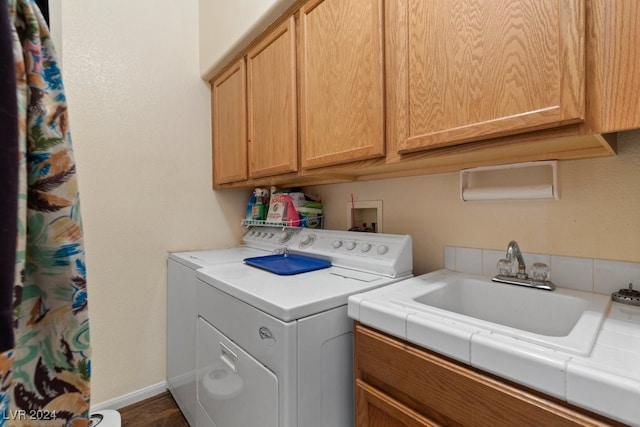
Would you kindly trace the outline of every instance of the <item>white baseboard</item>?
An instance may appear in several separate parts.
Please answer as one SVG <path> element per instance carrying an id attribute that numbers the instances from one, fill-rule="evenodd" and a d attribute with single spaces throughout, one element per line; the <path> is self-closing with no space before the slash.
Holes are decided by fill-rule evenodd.
<path id="1" fill-rule="evenodd" d="M 92 413 L 103 410 L 110 409 L 116 410 L 157 395 L 167 391 L 167 385 L 166 380 L 162 382 L 158 383 L 112 399 L 103 402 L 95 405 L 92 403 L 90 411 Z"/>

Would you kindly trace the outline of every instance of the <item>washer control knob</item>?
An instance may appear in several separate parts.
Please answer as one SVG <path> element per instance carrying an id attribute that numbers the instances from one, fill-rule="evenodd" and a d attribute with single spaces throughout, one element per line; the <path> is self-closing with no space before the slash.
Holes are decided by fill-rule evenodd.
<path id="1" fill-rule="evenodd" d="M 335 240 L 332 244 L 333 248 L 337 249 L 341 247 L 343 243 L 343 242 L 339 240 Z"/>
<path id="2" fill-rule="evenodd" d="M 280 239 L 279 238 L 279 243 L 285 243 L 291 239 L 292 235 L 292 233 L 288 231 L 284 231 Z"/>
<path id="3" fill-rule="evenodd" d="M 271 232 L 269 233 L 268 234 L 268 238 L 271 239 L 274 235 L 275 234 Z"/>
<path id="4" fill-rule="evenodd" d="M 377 248 L 377 253 L 380 255 L 382 255 L 388 252 L 389 249 L 388 246 L 384 245 L 382 245 Z"/>
<path id="5" fill-rule="evenodd" d="M 356 243 L 352 241 L 350 242 L 346 245 L 347 250 L 353 250 L 355 248 L 356 244 Z"/>
<path id="6" fill-rule="evenodd" d="M 312 245 L 315 240 L 315 236 L 314 234 L 310 234 L 303 237 L 300 242 L 300 246 L 303 247 L 309 246 Z"/>
<path id="7" fill-rule="evenodd" d="M 362 252 L 368 252 L 371 248 L 371 244 L 367 243 L 363 243 L 365 244 L 362 244 L 361 249 Z"/>

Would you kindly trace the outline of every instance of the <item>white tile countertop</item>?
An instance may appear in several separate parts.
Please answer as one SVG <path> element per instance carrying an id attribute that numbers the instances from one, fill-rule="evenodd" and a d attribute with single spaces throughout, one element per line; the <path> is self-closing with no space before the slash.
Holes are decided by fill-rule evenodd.
<path id="1" fill-rule="evenodd" d="M 482 323 L 461 322 L 412 308 L 411 304 L 398 304 L 398 300 L 407 300 L 424 292 L 425 287 L 455 275 L 470 275 L 447 270 L 441 270 L 364 293 L 350 296 L 348 306 L 349 316 L 353 319 L 401 339 L 411 342 L 475 367 L 540 391 L 618 421 L 632 425 L 640 425 L 640 308 L 611 301 L 590 353 L 582 355 L 558 350 L 503 334 L 493 332 Z"/>

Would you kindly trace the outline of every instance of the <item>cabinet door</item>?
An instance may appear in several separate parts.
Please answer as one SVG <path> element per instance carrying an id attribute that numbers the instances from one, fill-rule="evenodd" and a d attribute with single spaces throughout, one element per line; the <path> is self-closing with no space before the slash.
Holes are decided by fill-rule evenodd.
<path id="1" fill-rule="evenodd" d="M 295 33 L 294 18 L 292 17 L 276 29 L 247 54 L 248 93 L 248 130 L 249 176 L 253 178 L 275 175 L 297 171 L 297 127 Z"/>
<path id="2" fill-rule="evenodd" d="M 360 380 L 356 380 L 356 427 L 433 427 L 441 425 L 431 421 L 414 411 L 401 404 L 385 394 Z"/>
<path id="3" fill-rule="evenodd" d="M 495 0 L 489 1 L 469 0 L 447 1 L 399 0 L 401 12 L 391 25 L 397 36 L 406 46 L 401 49 L 403 56 L 397 69 L 403 80 L 405 109 L 407 138 L 398 142 L 398 151 L 402 153 L 484 139 L 580 122 L 584 120 L 585 53 L 585 0 Z"/>
<path id="4" fill-rule="evenodd" d="M 303 168 L 313 168 L 377 157 L 384 155 L 383 60 L 382 41 L 382 0 L 312 0 L 304 5 L 300 12 L 300 67 L 301 151 Z"/>
<path id="5" fill-rule="evenodd" d="M 213 168 L 214 185 L 242 181 L 247 179 L 246 97 L 246 82 L 245 61 L 242 59 L 212 82 Z"/>

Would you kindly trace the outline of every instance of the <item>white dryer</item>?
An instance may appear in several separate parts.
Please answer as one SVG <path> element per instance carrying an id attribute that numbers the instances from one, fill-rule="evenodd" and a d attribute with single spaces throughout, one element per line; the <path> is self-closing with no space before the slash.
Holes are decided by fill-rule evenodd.
<path id="1" fill-rule="evenodd" d="M 231 248 L 200 251 L 171 253 L 168 258 L 167 323 L 167 380 L 168 388 L 190 425 L 195 426 L 196 400 L 196 377 L 195 373 L 197 316 L 196 309 L 196 270 L 206 266 L 219 265 L 231 262 L 242 262 L 243 258 L 265 255 L 282 250 L 290 243 L 299 230 L 270 227 L 263 227 L 258 230 L 252 229 L 242 237 L 243 246 Z"/>
<path id="2" fill-rule="evenodd" d="M 196 287 L 198 320 L 197 339 L 197 391 L 196 426 L 201 427 L 314 427 L 318 426 L 333 427 L 352 426 L 354 421 L 352 342 L 352 322 L 347 315 L 347 300 L 350 295 L 389 284 L 411 276 L 412 268 L 411 236 L 302 229 L 289 246 L 290 253 L 332 261 L 329 268 L 293 275 L 279 275 L 239 262 L 198 269 Z"/>

